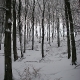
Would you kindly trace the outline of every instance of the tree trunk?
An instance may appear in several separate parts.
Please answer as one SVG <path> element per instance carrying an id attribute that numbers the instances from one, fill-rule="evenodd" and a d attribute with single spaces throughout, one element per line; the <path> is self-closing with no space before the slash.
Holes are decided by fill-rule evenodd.
<path id="1" fill-rule="evenodd" d="M 48 2 L 48 10 L 49 14 L 48 21 L 49 33 L 49 46 L 50 44 L 50 6 Z"/>
<path id="2" fill-rule="evenodd" d="M 76 61 L 77 59 L 76 54 L 76 50 L 75 41 L 74 34 L 73 21 L 71 11 L 70 5 L 70 1 L 69 0 L 65 0 L 65 4 L 67 7 L 69 17 L 70 25 L 71 38 L 72 50 L 72 65 L 76 65 Z"/>
<path id="3" fill-rule="evenodd" d="M 42 58 L 44 58 L 44 17 L 45 5 L 44 0 L 43 1 L 43 5 L 42 18 Z"/>
<path id="4" fill-rule="evenodd" d="M 60 39 L 59 28 L 59 18 L 57 18 L 57 42 L 59 48 L 60 46 Z"/>
<path id="5" fill-rule="evenodd" d="M 34 17 L 35 5 L 35 0 L 33 0 L 33 7 L 32 18 L 32 51 L 34 48 Z"/>
<path id="6" fill-rule="evenodd" d="M 24 52 L 25 54 L 26 44 L 26 18 L 27 14 L 26 7 L 26 0 L 25 1 L 25 22 L 24 33 Z"/>
<path id="7" fill-rule="evenodd" d="M 68 60 L 71 56 L 70 47 L 70 39 L 69 26 L 68 15 L 67 6 L 65 4 L 65 13 L 66 21 L 67 33 L 67 48 L 68 56 Z"/>
<path id="8" fill-rule="evenodd" d="M 28 33 L 29 33 L 28 29 L 29 23 L 27 19 L 27 43 L 28 43 L 29 38 L 28 40 L 29 34 Z"/>
<path id="9" fill-rule="evenodd" d="M 24 33 L 24 52 L 25 54 L 26 46 L 26 15 L 25 18 L 25 22 Z"/>
<path id="10" fill-rule="evenodd" d="M 15 62 L 18 58 L 17 53 L 16 40 L 16 9 L 15 8 L 16 0 L 13 0 L 13 48 L 14 60 Z"/>
<path id="11" fill-rule="evenodd" d="M 31 39 L 31 31 L 30 22 L 28 23 L 29 35 L 29 42 Z"/>
<path id="12" fill-rule="evenodd" d="M 38 40 L 38 36 L 37 25 L 37 18 L 36 20 L 36 26 L 35 24 L 36 29 L 36 33 L 35 34 Z"/>
<path id="13" fill-rule="evenodd" d="M 53 12 L 53 17 L 52 28 L 52 41 L 53 43 L 54 35 L 54 14 Z"/>
<path id="14" fill-rule="evenodd" d="M 23 57 L 23 53 L 22 46 L 22 33 L 21 32 L 22 28 L 21 15 L 21 0 L 19 0 L 19 14 L 18 12 L 19 16 L 19 25 L 18 23 L 19 27 L 19 33 L 20 45 L 21 53 L 21 57 Z"/>
<path id="15" fill-rule="evenodd" d="M 11 0 L 6 0 L 6 6 L 8 9 L 6 12 L 6 21 L 5 34 L 5 39 L 4 48 L 5 62 L 5 70 L 4 75 L 5 73 L 4 78 L 4 80 L 12 80 L 12 66 L 11 53 Z"/>

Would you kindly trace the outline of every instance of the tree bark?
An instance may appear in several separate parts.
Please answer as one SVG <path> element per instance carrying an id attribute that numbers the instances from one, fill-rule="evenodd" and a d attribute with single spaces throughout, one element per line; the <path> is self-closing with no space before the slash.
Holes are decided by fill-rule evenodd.
<path id="1" fill-rule="evenodd" d="M 13 48 L 14 60 L 15 62 L 18 58 L 17 53 L 16 40 L 16 11 L 15 7 L 16 3 L 16 0 L 13 0 Z"/>
<path id="2" fill-rule="evenodd" d="M 21 15 L 21 0 L 19 0 L 19 13 L 18 11 L 19 17 L 19 24 L 18 22 L 19 28 L 19 33 L 20 45 L 21 53 L 21 57 L 23 57 L 23 53 L 22 46 L 22 33 L 21 32 L 22 28 Z"/>
<path id="3" fill-rule="evenodd" d="M 70 25 L 71 38 L 72 50 L 72 65 L 76 65 L 76 59 L 77 61 L 76 52 L 76 48 L 75 43 L 74 32 L 73 21 L 71 11 L 70 5 L 70 1 L 69 0 L 65 0 L 65 4 L 67 7 L 69 17 Z"/>
<path id="4" fill-rule="evenodd" d="M 8 10 L 6 10 L 6 20 L 5 33 L 5 39 L 4 48 L 5 62 L 5 69 L 4 76 L 4 80 L 13 80 L 12 77 L 12 66 L 11 53 L 11 0 L 6 0 L 6 6 Z"/>
<path id="5" fill-rule="evenodd" d="M 63 40 L 65 36 L 65 30 L 64 32 L 65 27 L 64 26 L 64 21 L 63 24 Z"/>
<path id="6" fill-rule="evenodd" d="M 27 19 L 27 44 L 28 42 L 29 38 L 28 40 L 29 36 L 29 29 L 28 31 L 29 27 L 28 28 L 29 24 L 29 21 Z"/>
<path id="7" fill-rule="evenodd" d="M 44 18 L 45 6 L 44 0 L 43 1 L 43 5 L 42 18 L 42 58 L 44 58 Z"/>
<path id="8" fill-rule="evenodd" d="M 35 0 L 33 0 L 33 7 L 32 18 L 32 51 L 34 48 L 34 17 L 35 5 Z"/>
<path id="9" fill-rule="evenodd" d="M 49 46 L 50 44 L 50 6 L 48 2 L 48 8 L 49 16 L 48 21 L 49 33 Z"/>
<path id="10" fill-rule="evenodd" d="M 71 56 L 70 47 L 70 38 L 69 25 L 69 21 L 68 16 L 68 12 L 66 4 L 65 5 L 65 13 L 66 21 L 67 33 L 67 48 L 68 56 L 68 60 Z"/>
<path id="11" fill-rule="evenodd" d="M 60 46 L 60 39 L 59 28 L 59 18 L 57 18 L 57 42 L 59 48 Z"/>
<path id="12" fill-rule="evenodd" d="M 26 18 L 27 14 L 26 7 L 26 0 L 25 1 L 25 22 L 24 33 L 24 54 L 26 50 L 25 51 L 26 47 Z"/>
<path id="13" fill-rule="evenodd" d="M 52 28 L 52 41 L 53 43 L 54 35 L 54 11 L 53 13 L 53 17 Z"/>

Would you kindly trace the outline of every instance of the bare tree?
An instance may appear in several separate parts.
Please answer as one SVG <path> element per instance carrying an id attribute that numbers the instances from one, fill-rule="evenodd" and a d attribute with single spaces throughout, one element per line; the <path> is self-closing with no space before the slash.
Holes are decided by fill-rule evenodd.
<path id="1" fill-rule="evenodd" d="M 19 0 L 19 12 L 18 10 L 19 18 L 19 23 L 18 21 L 19 29 L 19 33 L 20 45 L 21 53 L 21 57 L 23 57 L 23 53 L 22 46 L 22 31 L 21 33 L 22 28 L 21 15 L 21 0 Z"/>
<path id="2" fill-rule="evenodd" d="M 17 52 L 16 39 L 16 0 L 13 0 L 13 48 L 14 60 L 15 62 L 18 58 Z"/>
<path id="3" fill-rule="evenodd" d="M 68 14 L 68 10 L 66 4 L 65 5 L 65 13 L 66 21 L 67 33 L 67 48 L 68 56 L 68 60 L 71 56 L 70 47 L 70 34 L 69 30 L 70 32 L 69 27 L 69 21 Z"/>
<path id="4" fill-rule="evenodd" d="M 48 21 L 49 33 L 49 46 L 50 44 L 50 3 L 48 3 L 48 12 L 49 14 Z"/>
<path id="5" fill-rule="evenodd" d="M 33 6 L 32 17 L 32 51 L 34 48 L 34 19 L 35 7 L 35 0 L 33 0 Z"/>
<path id="6" fill-rule="evenodd" d="M 28 11 L 28 0 L 27 1 L 26 3 L 26 0 L 25 1 L 25 20 L 24 33 L 24 52 L 25 54 L 26 44 L 26 19 Z M 27 22 L 27 26 L 28 28 L 28 24 Z M 28 30 L 27 33 L 28 35 Z"/>
<path id="7" fill-rule="evenodd" d="M 5 33 L 5 40 L 4 47 L 5 61 L 5 67 L 4 74 L 5 72 L 4 76 L 4 80 L 12 80 L 12 62 L 11 58 L 12 60 L 11 55 L 11 0 L 6 0 L 6 8 L 7 6 L 6 15 L 6 20 Z"/>
<path id="8" fill-rule="evenodd" d="M 77 61 L 76 52 L 76 48 L 75 43 L 74 32 L 73 21 L 71 11 L 70 5 L 70 1 L 68 0 L 66 0 L 68 1 L 64 0 L 65 2 L 65 4 L 67 7 L 68 13 L 70 24 L 70 29 L 71 35 L 71 39 L 72 51 L 72 65 L 76 65 L 76 59 Z"/>
<path id="9" fill-rule="evenodd" d="M 59 48 L 60 46 L 60 34 L 58 33 L 60 33 L 59 29 L 60 25 L 59 18 L 57 18 L 57 43 Z"/>
<path id="10" fill-rule="evenodd" d="M 43 4 L 42 17 L 42 58 L 44 58 L 44 19 L 45 7 L 45 1 L 43 0 Z"/>

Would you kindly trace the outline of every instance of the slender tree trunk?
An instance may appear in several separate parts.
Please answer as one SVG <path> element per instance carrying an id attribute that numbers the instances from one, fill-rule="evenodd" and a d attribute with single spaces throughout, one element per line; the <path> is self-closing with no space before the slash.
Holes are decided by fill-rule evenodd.
<path id="1" fill-rule="evenodd" d="M 60 39 L 59 28 L 59 18 L 57 18 L 57 42 L 59 48 L 60 46 Z"/>
<path id="2" fill-rule="evenodd" d="M 54 35 L 54 26 L 52 24 L 52 41 L 53 43 Z"/>
<path id="3" fill-rule="evenodd" d="M 49 33 L 49 46 L 50 44 L 50 6 L 48 2 L 48 8 L 49 16 L 48 21 Z"/>
<path id="4" fill-rule="evenodd" d="M 70 37 L 69 28 L 69 24 L 68 15 L 67 6 L 65 4 L 65 13 L 66 21 L 67 33 L 67 48 L 68 56 L 68 60 L 71 56 L 70 45 Z"/>
<path id="5" fill-rule="evenodd" d="M 55 26 L 54 30 L 55 34 L 55 38 L 57 35 L 57 30 Z"/>
<path id="6" fill-rule="evenodd" d="M 29 42 L 31 39 L 31 32 L 30 23 L 30 21 L 28 25 L 29 29 L 28 27 L 29 31 Z"/>
<path id="7" fill-rule="evenodd" d="M 35 34 L 38 40 L 38 36 L 37 25 L 37 18 L 36 20 L 36 27 L 35 25 L 36 29 L 36 33 Z"/>
<path id="8" fill-rule="evenodd" d="M 29 23 L 27 19 L 27 44 L 28 42 L 29 33 L 28 35 L 29 32 L 28 29 Z"/>
<path id="9" fill-rule="evenodd" d="M 53 12 L 53 17 L 52 28 L 52 41 L 53 43 L 54 35 L 54 14 Z"/>
<path id="10" fill-rule="evenodd" d="M 22 46 L 22 33 L 21 32 L 22 28 L 21 15 L 21 0 L 19 0 L 19 14 L 18 12 L 19 16 L 19 33 L 20 45 L 21 53 L 21 57 L 23 57 L 23 53 Z"/>
<path id="11" fill-rule="evenodd" d="M 26 46 L 26 15 L 25 18 L 25 22 L 24 33 L 24 52 L 25 54 Z"/>
<path id="12" fill-rule="evenodd" d="M 32 18 L 32 51 L 34 48 L 34 17 L 35 5 L 35 0 L 33 0 L 33 7 Z"/>
<path id="13" fill-rule="evenodd" d="M 6 12 L 6 20 L 5 33 L 5 39 L 4 48 L 5 62 L 5 67 L 4 76 L 4 80 L 13 80 L 12 77 L 12 66 L 11 53 L 11 0 L 6 0 L 6 6 L 8 10 Z"/>
<path id="14" fill-rule="evenodd" d="M 26 17 L 27 13 L 26 8 L 26 0 L 25 1 L 25 13 L 26 11 L 25 16 L 25 22 L 24 33 L 24 52 L 25 54 L 26 44 Z"/>
<path id="15" fill-rule="evenodd" d="M 42 58 L 44 58 L 44 18 L 45 6 L 44 0 L 43 1 L 43 5 L 42 18 Z"/>
<path id="16" fill-rule="evenodd" d="M 49 24 L 49 46 L 50 44 L 50 22 Z"/>
<path id="17" fill-rule="evenodd" d="M 65 4 L 67 7 L 69 17 L 70 25 L 71 38 L 72 50 L 72 65 L 76 65 L 76 61 L 77 59 L 76 54 L 76 50 L 75 41 L 74 34 L 73 21 L 71 11 L 70 5 L 70 1 L 69 0 L 65 0 Z"/>
<path id="18" fill-rule="evenodd" d="M 15 7 L 16 3 L 16 0 L 13 0 L 13 48 L 14 60 L 15 62 L 18 58 L 17 53 L 16 40 L 16 11 Z"/>

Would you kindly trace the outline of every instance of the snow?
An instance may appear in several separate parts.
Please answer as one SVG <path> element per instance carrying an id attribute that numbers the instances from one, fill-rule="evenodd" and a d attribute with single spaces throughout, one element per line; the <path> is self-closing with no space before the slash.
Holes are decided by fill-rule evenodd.
<path id="1" fill-rule="evenodd" d="M 29 42 L 26 46 L 26 53 L 24 53 L 24 57 L 22 59 L 20 58 L 16 61 L 14 63 L 13 56 L 12 59 L 12 64 L 13 76 L 14 80 L 24 80 L 19 78 L 23 78 L 25 77 L 24 75 L 28 76 L 26 77 L 28 80 L 32 79 L 30 80 L 80 80 L 80 73 L 79 75 L 80 71 L 80 47 L 79 42 L 80 44 L 80 38 L 79 40 L 80 35 L 79 35 L 77 36 L 76 37 L 77 54 L 77 66 L 71 64 L 71 59 L 67 59 L 67 42 L 65 37 L 65 40 L 61 39 L 61 45 L 58 49 L 57 44 L 57 40 L 55 39 L 52 44 L 52 41 L 51 43 L 51 47 L 46 40 L 46 37 L 45 40 L 45 45 L 43 46 L 45 46 L 44 50 L 45 48 L 44 52 L 45 56 L 42 60 L 41 53 L 41 42 L 40 44 L 38 39 L 35 39 L 35 43 L 34 50 L 30 50 L 31 48 L 31 42 Z M 2 50 L 0 52 L 0 80 L 3 80 L 4 78 L 4 49 L 3 49 L 4 47 L 2 43 Z M 18 47 L 18 56 L 20 56 L 20 50 L 19 41 L 17 41 Z"/>
<path id="2" fill-rule="evenodd" d="M 9 17 L 8 22 L 8 23 L 12 23 L 11 19 Z"/>
<path id="3" fill-rule="evenodd" d="M 7 31 L 5 32 L 11 32 L 9 28 L 5 30 Z"/>

